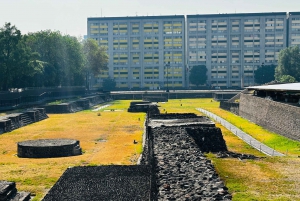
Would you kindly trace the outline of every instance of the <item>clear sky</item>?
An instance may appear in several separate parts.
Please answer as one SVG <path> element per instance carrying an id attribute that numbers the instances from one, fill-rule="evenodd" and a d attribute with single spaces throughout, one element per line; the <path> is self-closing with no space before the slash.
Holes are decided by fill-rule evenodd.
<path id="1" fill-rule="evenodd" d="M 7 22 L 10 22 L 18 28 L 24 34 L 48 29 L 53 30 L 58 30 L 64 34 L 72 35 L 76 37 L 86 35 L 86 23 L 88 17 L 108 17 L 115 16 L 120 17 L 124 16 L 171 15 L 206 14 L 229 13 L 242 13 L 265 12 L 293 12 L 300 11 L 300 0 L 0 0 L 0 28 Z"/>

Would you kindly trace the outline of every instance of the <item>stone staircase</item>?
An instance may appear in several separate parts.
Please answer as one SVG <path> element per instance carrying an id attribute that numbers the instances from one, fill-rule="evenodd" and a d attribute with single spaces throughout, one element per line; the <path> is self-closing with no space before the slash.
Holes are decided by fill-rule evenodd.
<path id="1" fill-rule="evenodd" d="M 230 99 L 226 102 L 233 103 L 237 100 L 240 99 L 240 94 L 243 93 L 247 92 L 248 90 L 249 89 L 245 89 L 239 93 L 231 98 L 232 99 Z"/>
<path id="2" fill-rule="evenodd" d="M 48 115 L 43 111 L 45 110 L 41 111 L 41 109 L 37 109 L 37 121 L 41 121 L 48 118 Z"/>
<path id="3" fill-rule="evenodd" d="M 25 126 L 29 124 L 33 123 L 33 120 L 30 118 L 28 114 L 24 113 L 23 114 L 22 112 L 21 117 L 22 126 Z"/>
<path id="4" fill-rule="evenodd" d="M 31 194 L 28 192 L 18 192 L 16 186 L 15 182 L 4 181 L 0 181 L 0 201 L 30 201 L 31 199 Z"/>

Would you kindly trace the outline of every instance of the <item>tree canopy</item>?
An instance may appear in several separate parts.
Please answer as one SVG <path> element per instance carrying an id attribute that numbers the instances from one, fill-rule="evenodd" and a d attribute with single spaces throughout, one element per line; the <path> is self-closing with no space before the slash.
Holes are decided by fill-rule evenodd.
<path id="1" fill-rule="evenodd" d="M 0 28 L 0 89 L 5 90 L 9 88 L 14 88 L 23 86 L 28 84 L 28 78 L 32 78 L 35 74 L 41 71 L 41 69 L 37 62 L 38 57 L 36 53 L 31 51 L 30 47 L 25 43 L 24 38 L 21 34 L 20 30 L 13 26 L 9 23 L 5 23 L 4 27 Z"/>
<path id="2" fill-rule="evenodd" d="M 26 41 L 33 51 L 37 52 L 39 55 L 44 67 L 42 74 L 35 78 L 35 86 L 58 86 L 60 85 L 65 86 L 84 85 L 83 78 L 79 78 L 84 76 L 83 72 L 84 58 L 81 45 L 79 41 L 74 37 L 67 35 L 63 36 L 60 32 L 53 32 L 48 30 L 46 31 L 42 31 L 30 34 L 26 36 Z"/>
<path id="3" fill-rule="evenodd" d="M 207 80 L 207 77 L 206 72 L 207 74 L 207 69 L 205 65 L 196 65 L 198 66 L 193 66 L 191 70 L 190 71 L 189 79 L 191 83 L 197 86 L 205 84 Z"/>
<path id="4" fill-rule="evenodd" d="M 280 51 L 279 56 L 278 65 L 275 70 L 275 76 L 276 80 L 280 80 L 283 76 L 287 76 L 288 75 L 295 78 L 296 81 L 300 81 L 300 51 L 298 46 L 293 46 L 295 47 L 289 47 L 284 49 Z"/>
<path id="5" fill-rule="evenodd" d="M 22 35 L 20 31 L 9 23 L 6 23 L 0 30 L 0 90 L 6 90 L 10 88 L 39 87 L 68 86 L 82 86 L 88 78 L 89 73 L 98 76 L 102 70 L 107 69 L 108 57 L 104 48 L 99 46 L 97 41 L 89 39 L 81 43 L 77 38 L 67 35 L 63 35 L 57 31 L 52 31 L 48 30 Z"/>
<path id="6" fill-rule="evenodd" d="M 95 76 L 99 75 L 102 70 L 106 70 L 108 69 L 107 65 L 108 61 L 108 56 L 104 47 L 100 47 L 97 42 L 96 40 L 91 39 L 87 39 L 87 40 L 83 42 L 83 51 L 86 59 L 85 62 L 85 66 L 87 71 L 91 73 Z"/>
<path id="7" fill-rule="evenodd" d="M 279 81 L 283 83 L 292 83 L 296 82 L 296 79 L 292 76 L 288 75 L 284 75 L 282 76 L 281 76 Z"/>
<path id="8" fill-rule="evenodd" d="M 254 72 L 255 82 L 258 84 L 264 84 L 273 81 L 275 79 L 274 74 L 275 74 L 275 70 L 276 66 L 274 65 L 262 65 Z"/>

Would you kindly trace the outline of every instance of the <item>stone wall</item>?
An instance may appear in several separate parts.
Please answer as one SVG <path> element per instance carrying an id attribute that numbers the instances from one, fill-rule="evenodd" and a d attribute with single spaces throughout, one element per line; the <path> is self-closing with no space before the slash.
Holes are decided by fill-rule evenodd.
<path id="1" fill-rule="evenodd" d="M 151 135 L 153 135 L 153 148 L 155 163 L 155 169 L 157 189 L 157 194 L 156 196 L 158 201 L 169 200 L 225 200 L 223 201 L 231 200 L 231 196 L 228 192 L 226 187 L 222 181 L 221 181 L 212 164 L 204 155 L 197 143 L 194 143 L 200 139 L 193 139 L 196 135 L 206 131 L 202 130 L 198 132 L 190 131 L 188 132 L 196 134 L 192 137 L 187 133 L 185 128 L 175 127 L 158 127 L 151 129 Z M 221 150 L 227 149 L 224 146 Z M 209 133 L 214 136 L 215 133 Z"/>
<path id="2" fill-rule="evenodd" d="M 219 107 L 223 109 L 233 113 L 237 115 L 239 115 L 239 103 L 233 103 L 222 101 L 221 100 L 220 105 Z"/>
<path id="3" fill-rule="evenodd" d="M 93 106 L 105 102 L 103 98 L 105 97 L 101 96 L 90 96 L 92 97 L 88 97 L 65 103 L 58 104 L 52 105 L 46 105 L 44 106 L 48 114 L 49 113 L 59 114 L 62 113 L 72 113 L 87 109 L 88 109 Z"/>
<path id="4" fill-rule="evenodd" d="M 14 130 L 32 123 L 40 121 L 45 119 L 48 118 L 47 114 L 45 113 L 45 109 L 43 108 L 32 108 L 34 109 L 27 110 L 21 113 L 13 113 L 3 116 L 1 116 L 0 121 L 0 134 Z"/>
<path id="5" fill-rule="evenodd" d="M 15 182 L 5 181 L 0 180 L 0 201 L 27 201 L 31 200 L 31 194 L 28 192 L 18 192 Z"/>
<path id="6" fill-rule="evenodd" d="M 273 101 L 245 94 L 241 94 L 240 101 L 239 111 L 239 115 L 269 130 L 290 138 L 296 140 L 300 140 L 300 107 L 291 106 L 289 105 Z"/>
<path id="7" fill-rule="evenodd" d="M 94 201 L 99 200 L 112 200 L 116 201 L 121 200 L 131 201 L 154 200 L 151 198 L 150 177 L 150 173 L 149 166 L 138 165 L 132 166 L 111 165 L 109 166 L 83 167 L 76 167 L 68 168 L 43 199 L 43 201 L 63 200 L 67 201 L 86 200 Z"/>

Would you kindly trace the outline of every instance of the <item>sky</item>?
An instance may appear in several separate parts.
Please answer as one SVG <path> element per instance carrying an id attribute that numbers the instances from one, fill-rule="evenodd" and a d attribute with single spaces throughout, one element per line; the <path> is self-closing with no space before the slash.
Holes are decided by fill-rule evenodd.
<path id="1" fill-rule="evenodd" d="M 300 12 L 300 0 L 0 0 L 0 27 L 3 27 L 6 22 L 9 22 L 20 30 L 22 34 L 44 30 L 60 31 L 62 34 L 66 34 L 78 37 L 82 37 L 87 34 L 87 17 L 113 17 L 136 16 L 171 15 L 206 14 L 231 13 L 244 13 L 267 12 Z"/>

